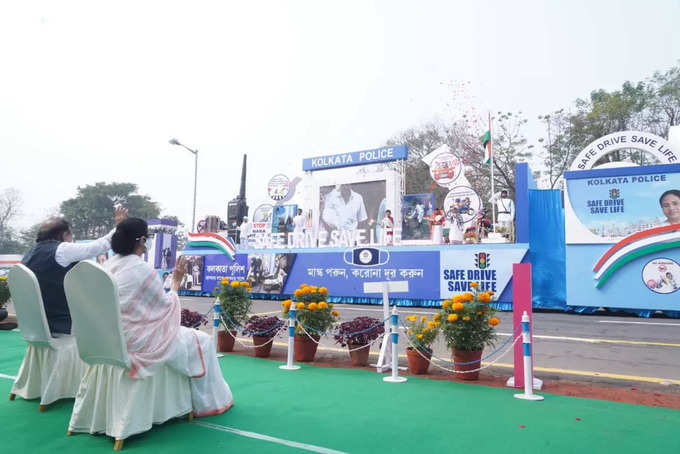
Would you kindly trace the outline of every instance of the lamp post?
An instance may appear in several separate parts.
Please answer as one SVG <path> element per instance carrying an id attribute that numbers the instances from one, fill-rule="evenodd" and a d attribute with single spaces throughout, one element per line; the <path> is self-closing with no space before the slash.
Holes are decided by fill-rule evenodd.
<path id="1" fill-rule="evenodd" d="M 196 228 L 195 218 L 196 210 L 196 202 L 197 180 L 197 164 L 198 150 L 194 150 L 190 148 L 179 142 L 175 137 L 169 140 L 169 144 L 181 146 L 193 154 L 195 158 L 194 186 L 193 205 L 192 223 L 190 231 Z"/>

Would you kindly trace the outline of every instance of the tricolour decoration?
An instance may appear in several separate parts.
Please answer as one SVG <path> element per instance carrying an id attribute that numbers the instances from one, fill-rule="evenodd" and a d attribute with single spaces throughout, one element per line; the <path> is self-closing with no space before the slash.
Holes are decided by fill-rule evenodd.
<path id="1" fill-rule="evenodd" d="M 232 260 L 234 260 L 235 254 L 235 245 L 231 238 L 218 233 L 211 233 L 207 232 L 205 233 L 188 233 L 189 241 L 187 242 L 187 246 L 196 248 L 201 247 L 208 247 L 218 249 L 226 255 Z"/>
<path id="2" fill-rule="evenodd" d="M 594 268 L 595 273 L 594 278 L 598 281 L 596 285 L 600 289 L 609 278 L 615 271 L 636 258 L 649 254 L 657 252 L 680 247 L 680 224 L 669 226 L 636 233 L 618 243 L 604 253 Z"/>

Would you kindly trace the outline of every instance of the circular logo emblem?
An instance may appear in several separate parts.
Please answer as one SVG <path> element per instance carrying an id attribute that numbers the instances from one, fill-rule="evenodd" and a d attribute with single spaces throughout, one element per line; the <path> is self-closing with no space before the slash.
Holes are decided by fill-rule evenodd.
<path id="1" fill-rule="evenodd" d="M 372 258 L 372 254 L 369 250 L 364 250 L 359 253 L 359 259 L 363 264 L 367 264 L 371 262 Z"/>
<path id="2" fill-rule="evenodd" d="M 657 258 L 650 261 L 643 267 L 642 274 L 642 279 L 647 288 L 656 293 L 665 294 L 669 294 L 677 291 L 680 287 L 680 265 L 672 259 L 664 258 Z"/>
<path id="3" fill-rule="evenodd" d="M 254 212 L 252 218 L 252 222 L 271 222 L 273 210 L 273 206 L 269 204 L 262 204 L 257 207 Z"/>
<path id="4" fill-rule="evenodd" d="M 461 173 L 463 168 L 461 160 L 453 154 L 448 152 L 437 155 L 430 164 L 430 175 L 435 182 L 441 186 L 448 187 L 457 180 Z"/>
<path id="5" fill-rule="evenodd" d="M 444 209 L 446 214 L 449 219 L 453 219 L 456 213 L 461 215 L 464 223 L 469 223 L 482 208 L 481 200 L 475 191 L 471 188 L 467 186 L 457 186 L 448 193 L 444 201 Z"/>
<path id="6" fill-rule="evenodd" d="M 275 201 L 281 201 L 285 199 L 288 195 L 290 190 L 290 183 L 289 178 L 282 174 L 278 174 L 271 178 L 268 184 L 268 194 L 271 199 Z"/>

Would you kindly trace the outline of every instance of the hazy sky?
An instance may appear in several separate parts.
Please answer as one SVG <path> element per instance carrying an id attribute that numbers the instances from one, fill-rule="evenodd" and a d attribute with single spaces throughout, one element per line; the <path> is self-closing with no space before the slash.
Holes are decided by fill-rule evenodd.
<path id="1" fill-rule="evenodd" d="M 62 200 L 75 196 L 77 187 L 101 181 L 136 182 L 140 191 L 160 203 L 164 214 L 175 214 L 190 223 L 193 191 L 193 155 L 167 143 L 172 136 L 199 151 L 197 220 L 210 213 L 226 218 L 226 203 L 238 194 L 242 154 L 248 153 L 247 199 L 252 210 L 266 198 L 266 183 L 273 174 L 300 175 L 303 157 L 377 148 L 399 131 L 436 118 L 453 122 L 449 105 L 454 101 L 450 81 L 470 81 L 470 98 L 478 110 L 522 110 L 530 118 L 566 106 L 597 88 L 616 89 L 626 80 L 637 81 L 676 64 L 680 55 L 680 2 L 676 0 L 624 1 L 319 1 L 93 1 L 0 1 L 0 151 L 0 190 L 12 186 L 21 191 L 25 205 L 17 226 L 25 228 L 55 210 Z M 531 140 L 541 131 L 533 125 Z"/>

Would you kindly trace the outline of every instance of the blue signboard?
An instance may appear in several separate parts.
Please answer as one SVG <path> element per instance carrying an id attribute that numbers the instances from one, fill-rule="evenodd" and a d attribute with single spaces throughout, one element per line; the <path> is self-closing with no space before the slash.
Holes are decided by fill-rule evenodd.
<path id="1" fill-rule="evenodd" d="M 232 262 L 225 254 L 216 254 L 212 255 L 205 255 L 202 286 L 202 292 L 211 292 L 219 285 L 221 278 L 226 277 L 232 280 L 245 280 L 247 272 L 247 255 L 243 254 L 237 254 Z"/>
<path id="2" fill-rule="evenodd" d="M 384 162 L 399 160 L 401 159 L 406 160 L 408 157 L 408 148 L 404 145 L 385 147 L 376 149 L 353 152 L 324 156 L 303 159 L 303 171 L 311 171 L 335 168 Z"/>

